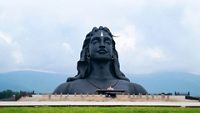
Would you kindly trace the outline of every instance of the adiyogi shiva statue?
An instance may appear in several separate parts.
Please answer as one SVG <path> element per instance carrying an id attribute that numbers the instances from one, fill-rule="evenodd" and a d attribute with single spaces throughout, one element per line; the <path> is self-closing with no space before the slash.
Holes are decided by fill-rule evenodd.
<path id="1" fill-rule="evenodd" d="M 54 94 L 75 94 L 73 93 L 82 94 L 93 94 L 97 91 L 95 90 L 104 89 L 109 89 L 107 88 L 125 90 L 127 93 L 132 94 L 147 94 L 147 92 L 141 85 L 134 83 L 130 82 L 130 81 L 120 70 L 120 68 L 118 58 L 118 54 L 115 47 L 115 42 L 112 34 L 108 28 L 100 26 L 99 28 L 95 27 L 92 30 L 92 31 L 87 34 L 83 44 L 82 50 L 80 56 L 80 60 L 78 61 L 77 66 L 78 73 L 77 75 L 73 77 L 69 77 L 66 82 L 61 84 L 55 89 Z"/>

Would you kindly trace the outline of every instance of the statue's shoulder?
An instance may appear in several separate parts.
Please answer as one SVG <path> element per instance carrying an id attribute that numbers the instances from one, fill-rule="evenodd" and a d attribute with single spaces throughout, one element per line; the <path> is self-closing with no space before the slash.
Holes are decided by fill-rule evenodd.
<path id="1" fill-rule="evenodd" d="M 79 79 L 72 81 L 63 83 L 58 86 L 54 91 L 53 93 L 56 94 L 66 94 L 71 93 L 71 91 L 78 88 L 81 88 L 79 87 L 84 85 L 86 81 L 83 79 Z"/>
<path id="2" fill-rule="evenodd" d="M 66 82 L 61 84 L 55 89 L 54 94 L 66 94 L 68 91 L 70 87 L 71 83 L 72 82 Z"/>
<path id="3" fill-rule="evenodd" d="M 134 88 L 138 95 L 139 94 L 143 94 L 143 95 L 147 94 L 147 92 L 145 88 L 141 85 L 136 83 L 131 83 L 134 87 Z"/>

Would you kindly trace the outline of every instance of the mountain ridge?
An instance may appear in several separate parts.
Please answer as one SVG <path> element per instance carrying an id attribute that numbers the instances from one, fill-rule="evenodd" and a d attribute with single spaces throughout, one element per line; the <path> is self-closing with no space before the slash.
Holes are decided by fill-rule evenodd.
<path id="1" fill-rule="evenodd" d="M 150 93 L 152 94 L 164 92 L 167 93 L 169 92 L 174 93 L 175 91 L 184 93 L 189 92 L 193 95 L 200 95 L 200 91 L 198 90 L 200 87 L 200 75 L 190 74 L 192 73 L 178 72 L 156 72 L 158 73 L 142 74 L 128 74 L 126 75 L 131 81 L 132 82 L 140 84 Z M 67 77 L 69 77 L 69 76 L 57 73 L 52 73 L 36 71 L 11 71 L 13 72 L 0 73 L 0 91 L 3 90 L 10 89 L 16 91 L 22 90 L 29 91 L 34 91 L 37 93 L 52 93 L 57 86 L 62 83 L 66 82 Z"/>

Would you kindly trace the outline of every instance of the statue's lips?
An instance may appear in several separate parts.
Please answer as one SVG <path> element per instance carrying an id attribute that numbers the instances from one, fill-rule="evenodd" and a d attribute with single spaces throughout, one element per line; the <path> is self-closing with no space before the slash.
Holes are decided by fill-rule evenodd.
<path id="1" fill-rule="evenodd" d="M 108 52 L 106 50 L 103 49 L 96 51 L 100 54 L 106 54 Z"/>

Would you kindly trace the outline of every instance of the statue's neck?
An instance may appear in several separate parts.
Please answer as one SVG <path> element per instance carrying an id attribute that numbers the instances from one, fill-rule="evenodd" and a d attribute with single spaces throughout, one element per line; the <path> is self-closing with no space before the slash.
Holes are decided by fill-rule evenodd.
<path id="1" fill-rule="evenodd" d="M 111 71 L 111 61 L 99 62 L 101 61 L 96 62 L 98 61 L 91 61 L 91 69 L 92 69 L 90 74 L 89 79 L 104 80 L 114 79 L 113 73 Z"/>

